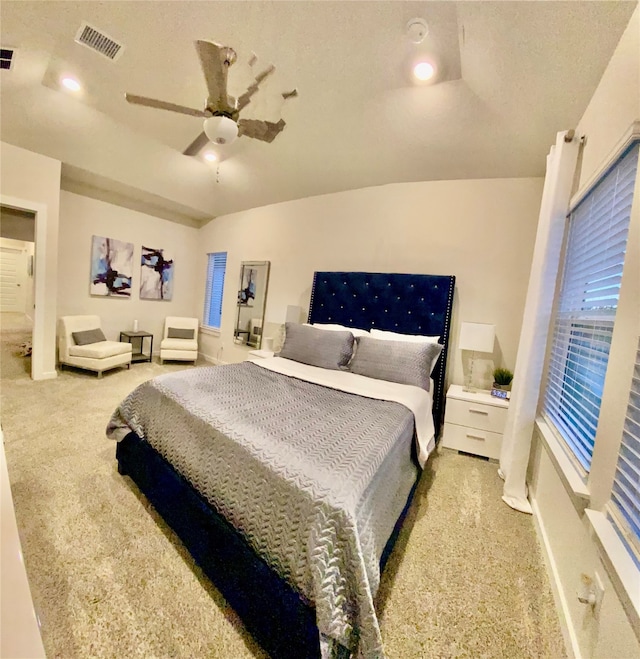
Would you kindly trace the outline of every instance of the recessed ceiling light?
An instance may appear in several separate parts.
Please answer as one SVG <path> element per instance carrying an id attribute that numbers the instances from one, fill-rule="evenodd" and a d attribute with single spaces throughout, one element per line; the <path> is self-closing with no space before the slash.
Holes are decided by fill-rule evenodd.
<path id="1" fill-rule="evenodd" d="M 413 71 L 414 75 L 418 80 L 422 81 L 426 81 L 432 78 L 435 74 L 435 68 L 432 63 L 427 61 L 423 61 L 415 65 Z"/>
<path id="2" fill-rule="evenodd" d="M 204 159 L 208 161 L 209 162 L 214 162 L 218 160 L 218 158 L 216 154 L 210 151 L 209 151 L 204 154 Z"/>
<path id="3" fill-rule="evenodd" d="M 62 85 L 71 91 L 78 92 L 81 88 L 80 83 L 75 79 L 69 76 L 62 78 Z"/>

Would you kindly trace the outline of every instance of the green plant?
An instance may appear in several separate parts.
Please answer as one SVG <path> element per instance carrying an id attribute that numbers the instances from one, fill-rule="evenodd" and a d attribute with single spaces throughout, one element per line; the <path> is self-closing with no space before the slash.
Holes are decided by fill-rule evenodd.
<path id="1" fill-rule="evenodd" d="M 494 370 L 493 374 L 494 382 L 500 385 L 509 385 L 513 378 L 513 374 L 510 370 L 505 368 L 499 367 Z"/>

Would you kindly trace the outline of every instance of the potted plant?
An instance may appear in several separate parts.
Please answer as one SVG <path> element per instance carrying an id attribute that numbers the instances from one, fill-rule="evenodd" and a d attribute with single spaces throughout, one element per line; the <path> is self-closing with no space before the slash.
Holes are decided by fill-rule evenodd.
<path id="1" fill-rule="evenodd" d="M 498 390 L 509 391 L 511 390 L 511 385 L 513 377 L 513 373 L 508 369 L 499 367 L 494 370 L 493 375 L 494 382 L 493 383 L 493 388 Z"/>

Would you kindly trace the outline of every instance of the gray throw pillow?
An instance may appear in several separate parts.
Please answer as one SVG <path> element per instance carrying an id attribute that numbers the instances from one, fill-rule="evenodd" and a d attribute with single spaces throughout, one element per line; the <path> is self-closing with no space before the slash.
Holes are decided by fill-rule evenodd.
<path id="1" fill-rule="evenodd" d="M 352 356 L 354 339 L 353 334 L 348 331 L 327 331 L 309 326 L 286 322 L 285 327 L 285 342 L 278 356 L 314 366 L 335 370 L 345 370 Z"/>
<path id="2" fill-rule="evenodd" d="M 439 343 L 421 343 L 385 340 L 368 337 L 356 337 L 357 345 L 354 357 L 350 365 L 350 370 L 354 373 L 369 377 L 392 382 L 417 386 L 429 391 L 430 387 L 430 374 L 443 348 Z"/>
<path id="3" fill-rule="evenodd" d="M 99 327 L 95 329 L 73 332 L 71 333 L 76 345 L 87 345 L 107 340 L 103 332 Z"/>
<path id="4" fill-rule="evenodd" d="M 172 328 L 168 328 L 167 338 L 188 339 L 194 339 L 194 329 Z"/>

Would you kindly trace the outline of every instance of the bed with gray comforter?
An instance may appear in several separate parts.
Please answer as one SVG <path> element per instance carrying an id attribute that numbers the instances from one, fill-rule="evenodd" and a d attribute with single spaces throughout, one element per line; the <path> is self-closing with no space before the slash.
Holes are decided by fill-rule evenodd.
<path id="1" fill-rule="evenodd" d="M 330 657 L 340 644 L 360 657 L 384 657 L 374 601 L 379 582 L 379 562 L 383 550 L 420 471 L 412 454 L 414 415 L 404 404 L 361 396 L 274 372 L 250 362 L 225 366 L 206 367 L 160 376 L 138 387 L 118 406 L 107 428 L 108 436 L 119 441 L 132 431 L 148 442 L 222 514 L 249 543 L 304 599 L 315 607 L 322 654 Z"/>

